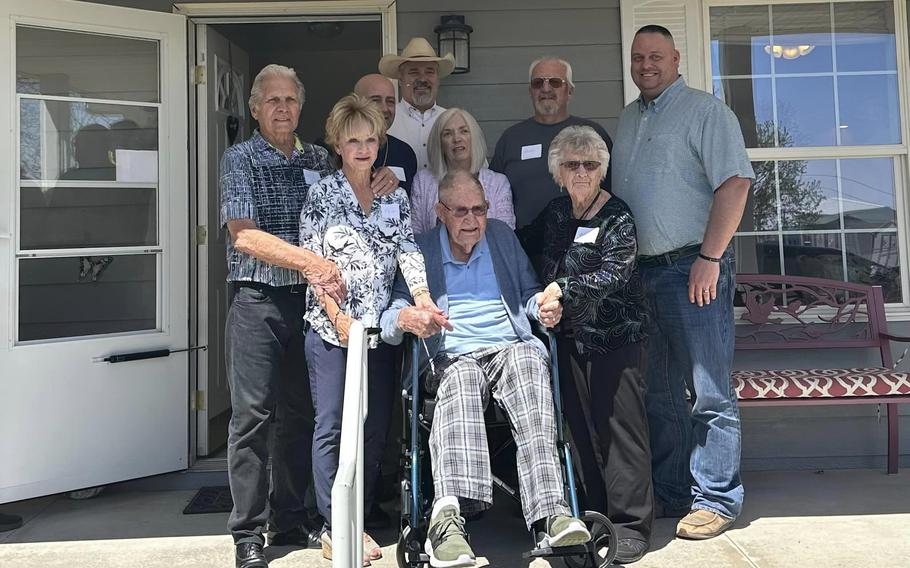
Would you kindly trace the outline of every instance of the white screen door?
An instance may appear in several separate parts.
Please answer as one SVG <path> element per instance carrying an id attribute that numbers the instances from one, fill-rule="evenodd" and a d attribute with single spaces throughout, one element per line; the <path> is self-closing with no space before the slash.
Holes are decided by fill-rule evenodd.
<path id="1" fill-rule="evenodd" d="M 188 356 L 186 352 L 117 363 L 102 362 L 108 356 L 187 348 L 188 307 L 187 262 L 188 238 L 186 21 L 183 16 L 56 0 L 33 0 L 0 4 L 0 166 L 0 432 L 0 503 L 187 468 L 188 446 Z"/>

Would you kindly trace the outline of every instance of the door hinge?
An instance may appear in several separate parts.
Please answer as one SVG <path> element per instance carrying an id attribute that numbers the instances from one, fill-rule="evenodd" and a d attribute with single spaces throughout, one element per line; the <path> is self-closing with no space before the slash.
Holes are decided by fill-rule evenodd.
<path id="1" fill-rule="evenodd" d="M 195 233 L 196 245 L 202 245 L 206 244 L 207 236 L 207 229 L 205 225 L 197 225 Z"/>
<path id="2" fill-rule="evenodd" d="M 199 390 L 194 390 L 191 399 L 191 410 L 205 410 L 205 391 Z"/>
<path id="3" fill-rule="evenodd" d="M 199 64 L 194 67 L 193 74 L 193 85 L 204 85 L 206 82 L 206 68 L 204 64 Z"/>

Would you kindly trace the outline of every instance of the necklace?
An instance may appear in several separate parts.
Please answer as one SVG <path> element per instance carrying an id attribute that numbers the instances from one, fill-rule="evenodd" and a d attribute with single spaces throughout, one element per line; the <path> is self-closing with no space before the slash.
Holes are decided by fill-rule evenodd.
<path id="1" fill-rule="evenodd" d="M 584 211 L 577 219 L 579 221 L 584 221 L 586 216 L 590 211 L 594 204 L 597 202 L 600 195 L 600 189 L 598 188 L 595 193 L 592 200 Z"/>

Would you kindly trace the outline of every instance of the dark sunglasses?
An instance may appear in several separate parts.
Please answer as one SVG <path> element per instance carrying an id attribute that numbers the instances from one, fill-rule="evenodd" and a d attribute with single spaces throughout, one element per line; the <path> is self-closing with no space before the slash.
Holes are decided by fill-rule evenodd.
<path id="1" fill-rule="evenodd" d="M 438 202 L 441 204 L 457 218 L 464 218 L 469 212 L 475 217 L 480 217 L 486 214 L 489 208 L 488 204 L 474 206 L 470 208 L 464 207 L 457 207 L 453 209 L 441 201 Z"/>
<path id="2" fill-rule="evenodd" d="M 557 77 L 535 77 L 530 80 L 530 86 L 534 89 L 539 89 L 543 88 L 545 82 L 548 82 L 552 89 L 559 89 L 568 82 L 565 79 Z"/>
<path id="3" fill-rule="evenodd" d="M 601 167 L 601 162 L 590 160 L 584 161 L 566 161 L 559 164 L 563 167 L 568 169 L 572 171 L 577 171 L 580 167 L 584 167 L 585 170 L 589 172 L 594 171 Z"/>

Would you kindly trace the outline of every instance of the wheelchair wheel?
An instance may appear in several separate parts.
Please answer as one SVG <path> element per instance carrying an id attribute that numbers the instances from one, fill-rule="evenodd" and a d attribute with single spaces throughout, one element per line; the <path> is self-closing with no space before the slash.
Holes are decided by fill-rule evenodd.
<path id="1" fill-rule="evenodd" d="M 401 530 L 396 548 L 396 557 L 398 568 L 417 568 L 424 565 L 419 559 L 422 550 L 420 540 L 412 536 L 412 530 L 410 526 L 405 525 Z"/>
<path id="2" fill-rule="evenodd" d="M 564 562 L 570 568 L 605 568 L 611 565 L 615 559 L 617 553 L 618 537 L 614 527 L 607 517 L 599 513 L 591 511 L 585 511 L 581 517 L 591 534 L 592 540 L 586 545 L 587 553 L 583 555 L 565 557 Z"/>

